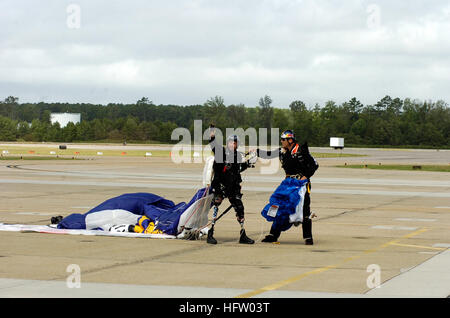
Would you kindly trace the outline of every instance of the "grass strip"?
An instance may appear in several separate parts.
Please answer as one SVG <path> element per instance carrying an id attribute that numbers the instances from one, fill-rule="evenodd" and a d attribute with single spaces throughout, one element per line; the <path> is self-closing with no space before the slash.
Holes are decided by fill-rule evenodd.
<path id="1" fill-rule="evenodd" d="M 389 170 L 394 170 L 415 171 L 422 171 L 445 172 L 450 172 L 450 165 L 411 165 L 413 164 L 405 165 L 383 164 L 362 164 L 358 165 L 340 165 L 335 167 L 343 168 L 366 169 Z"/>

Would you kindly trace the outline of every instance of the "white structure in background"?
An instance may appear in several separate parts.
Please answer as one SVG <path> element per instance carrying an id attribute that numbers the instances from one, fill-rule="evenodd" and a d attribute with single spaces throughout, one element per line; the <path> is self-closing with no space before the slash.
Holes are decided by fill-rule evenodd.
<path id="1" fill-rule="evenodd" d="M 330 147 L 332 147 L 336 149 L 343 149 L 344 147 L 344 138 L 335 137 L 331 137 L 330 140 Z"/>
<path id="2" fill-rule="evenodd" d="M 63 128 L 70 122 L 74 123 L 75 124 L 79 123 L 81 120 L 81 114 L 79 113 L 51 113 L 50 120 L 51 120 L 51 124 L 53 124 L 57 122 L 59 123 L 61 128 Z"/>

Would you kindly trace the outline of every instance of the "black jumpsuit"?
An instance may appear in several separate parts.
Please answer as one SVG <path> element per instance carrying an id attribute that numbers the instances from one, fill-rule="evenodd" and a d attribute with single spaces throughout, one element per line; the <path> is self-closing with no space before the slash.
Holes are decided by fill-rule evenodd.
<path id="1" fill-rule="evenodd" d="M 281 161 L 282 167 L 285 171 L 286 177 L 295 176 L 299 177 L 304 176 L 308 179 L 307 189 L 304 200 L 303 209 L 303 223 L 302 221 L 303 238 L 307 239 L 312 237 L 312 222 L 309 217 L 311 213 L 310 208 L 310 194 L 311 184 L 309 180 L 313 175 L 319 166 L 316 160 L 311 155 L 307 143 L 306 143 L 301 146 L 299 144 L 295 144 L 291 151 L 287 151 L 281 148 L 271 151 L 265 151 L 258 149 L 257 154 L 260 158 L 270 159 L 278 157 Z M 277 238 L 281 235 L 281 230 L 272 226 L 270 233 Z"/>
<path id="2" fill-rule="evenodd" d="M 213 167 L 214 175 L 211 185 L 214 195 L 214 201 L 216 205 L 219 205 L 223 198 L 227 197 L 232 205 L 236 212 L 236 216 L 240 219 L 244 219 L 244 206 L 242 202 L 241 184 L 242 180 L 240 173 L 244 171 L 249 167 L 248 163 L 244 161 L 244 157 L 242 153 L 235 150 L 233 151 L 218 144 L 214 137 L 211 137 L 210 141 L 210 145 L 215 156 Z"/>

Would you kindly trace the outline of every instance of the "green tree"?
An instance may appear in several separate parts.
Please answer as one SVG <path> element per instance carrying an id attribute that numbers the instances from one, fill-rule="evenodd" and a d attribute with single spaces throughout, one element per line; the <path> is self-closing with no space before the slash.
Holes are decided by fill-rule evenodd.
<path id="1" fill-rule="evenodd" d="M 76 126 L 76 140 L 79 141 L 90 141 L 94 140 L 94 138 L 95 134 L 90 121 L 82 121 L 74 126 Z"/>
<path id="2" fill-rule="evenodd" d="M 70 122 L 63 128 L 62 129 L 62 135 L 63 141 L 67 142 L 71 142 L 77 139 L 77 129 L 76 125 L 72 122 Z"/>
<path id="3" fill-rule="evenodd" d="M 291 104 L 289 106 L 290 110 L 295 113 L 296 112 L 303 112 L 307 110 L 306 106 L 303 101 L 296 100 L 296 101 L 291 102 Z"/>
<path id="4" fill-rule="evenodd" d="M 123 135 L 126 140 L 137 140 L 138 138 L 138 124 L 135 118 L 129 116 L 126 121 L 122 129 L 122 133 Z"/>
<path id="5" fill-rule="evenodd" d="M 0 116 L 0 140 L 3 141 L 15 141 L 17 136 L 16 137 L 16 132 L 17 122 L 3 116 Z"/>
<path id="6" fill-rule="evenodd" d="M 142 97 L 141 99 L 137 101 L 137 105 L 148 105 L 153 104 L 152 100 L 151 102 L 147 97 Z"/>
<path id="7" fill-rule="evenodd" d="M 418 100 L 394 98 L 386 96 L 373 105 L 364 105 L 355 97 L 339 105 L 332 101 L 326 102 L 324 106 L 317 104 L 309 110 L 301 100 L 294 100 L 287 109 L 273 108 L 271 96 L 265 95 L 255 107 L 247 107 L 243 104 L 226 106 L 223 97 L 217 96 L 210 98 L 202 105 L 181 106 L 177 105 L 156 105 L 145 96 L 135 103 L 129 104 L 111 103 L 107 105 L 80 103 L 20 103 L 18 97 L 10 96 L 0 102 L 0 112 L 2 128 L 0 137 L 6 140 L 47 141 L 84 141 L 110 139 L 117 141 L 130 140 L 149 140 L 161 142 L 171 142 L 170 135 L 174 126 L 192 129 L 194 120 L 200 119 L 207 124 L 214 122 L 218 128 L 224 130 L 228 127 L 257 128 L 268 128 L 275 127 L 281 130 L 288 128 L 294 129 L 300 139 L 314 145 L 328 145 L 330 136 L 342 136 L 352 144 L 419 145 L 441 147 L 450 147 L 450 107 L 445 101 Z M 83 123 L 62 128 L 49 123 L 50 112 L 63 112 L 82 113 Z"/>
<path id="8" fill-rule="evenodd" d="M 94 140 L 102 140 L 107 138 L 107 129 L 105 125 L 104 121 L 103 121 L 99 119 L 94 119 L 92 123 L 93 136 Z"/>
<path id="9" fill-rule="evenodd" d="M 352 134 L 359 136 L 362 138 L 366 135 L 367 125 L 367 123 L 365 119 L 364 118 L 360 118 L 352 124 L 350 131 L 352 132 Z"/>
<path id="10" fill-rule="evenodd" d="M 273 102 L 270 96 L 266 95 L 265 96 L 260 98 L 259 103 L 259 105 L 260 109 L 259 109 L 262 127 L 264 127 L 270 129 L 272 126 L 272 122 L 273 114 L 274 112 L 272 107 L 271 106 L 272 102 Z"/>
<path id="11" fill-rule="evenodd" d="M 0 116 L 8 117 L 8 118 L 12 119 L 16 119 L 16 110 L 18 105 L 19 97 L 9 96 L 2 102 L 0 102 Z"/>
<path id="12" fill-rule="evenodd" d="M 41 121 L 42 123 L 50 125 L 51 123 L 51 111 L 49 110 L 44 110 L 42 114 Z"/>
<path id="13" fill-rule="evenodd" d="M 241 127 L 246 127 L 246 120 L 247 116 L 245 107 L 242 103 L 238 105 L 231 105 L 227 107 L 226 111 L 227 123 L 232 127 L 236 127 L 234 128 Z"/>
<path id="14" fill-rule="evenodd" d="M 17 132 L 18 138 L 22 138 L 25 139 L 25 136 L 29 134 L 30 132 L 30 126 L 27 122 L 23 121 L 22 121 L 18 123 Z"/>
<path id="15" fill-rule="evenodd" d="M 52 125 L 48 127 L 46 132 L 45 139 L 47 141 L 63 141 L 62 135 L 62 131 L 58 122 L 57 122 Z"/>
<path id="16" fill-rule="evenodd" d="M 228 122 L 227 117 L 227 112 L 223 97 L 219 96 L 214 97 L 210 98 L 206 101 L 204 105 L 205 109 L 205 119 L 208 123 L 213 123 L 219 128 L 224 131 L 227 126 Z"/>
<path id="17" fill-rule="evenodd" d="M 392 98 L 389 96 L 387 95 L 384 97 L 374 105 L 374 109 L 378 112 L 381 113 L 387 110 L 390 106 L 392 102 Z"/>
<path id="18" fill-rule="evenodd" d="M 46 123 L 42 122 L 38 119 L 36 119 L 32 121 L 31 126 L 31 132 L 32 140 L 41 142 L 42 141 L 46 141 L 47 131 L 50 125 Z"/>
<path id="19" fill-rule="evenodd" d="M 293 129 L 290 125 L 290 114 L 288 110 L 282 109 L 274 109 L 273 124 L 274 128 L 279 128 L 280 132 L 284 131 L 288 129 Z"/>

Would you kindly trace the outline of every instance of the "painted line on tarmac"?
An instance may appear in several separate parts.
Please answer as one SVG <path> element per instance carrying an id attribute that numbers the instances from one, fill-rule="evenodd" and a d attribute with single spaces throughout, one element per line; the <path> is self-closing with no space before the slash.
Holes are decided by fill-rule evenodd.
<path id="1" fill-rule="evenodd" d="M 355 223 L 350 223 L 334 222 L 324 222 L 321 224 L 336 225 L 353 226 L 372 226 L 372 224 Z M 318 220 L 320 220 L 319 218 Z"/>
<path id="2" fill-rule="evenodd" d="M 7 184 L 25 184 L 48 185 L 88 186 L 115 187 L 151 188 L 164 189 L 188 189 L 197 190 L 201 188 L 201 185 L 191 184 L 155 183 L 131 183 L 127 182 L 122 183 L 118 182 L 72 181 L 40 180 L 6 179 L 0 179 L 0 183 Z M 450 198 L 450 193 L 438 192 L 417 192 L 395 191 L 362 190 L 352 189 L 318 189 L 314 189 L 314 193 L 329 194 L 358 195 L 379 195 L 386 196 L 429 197 Z M 267 192 L 272 193 L 275 189 L 275 187 L 260 187 L 244 186 L 243 191 Z"/>
<path id="3" fill-rule="evenodd" d="M 327 189 L 314 187 L 313 191 L 314 193 L 327 194 L 358 195 L 371 195 L 394 196 L 419 197 L 450 198 L 450 193 L 444 192 L 422 192 L 400 191 L 392 191 L 370 190 L 346 189 L 337 189 L 329 188 Z M 264 192 L 268 192 L 272 193 L 275 189 L 274 187 L 253 187 L 243 186 L 243 190 L 251 191 Z"/>
<path id="4" fill-rule="evenodd" d="M 439 247 L 446 248 L 450 248 L 450 243 L 436 243 L 438 244 L 434 244 L 433 247 Z"/>
<path id="5" fill-rule="evenodd" d="M 132 183 L 108 182 L 82 181 L 70 181 L 36 180 L 30 180 L 8 179 L 0 179 L 0 183 L 11 184 L 24 184 L 47 185 L 56 185 L 79 186 L 90 186 L 113 187 L 124 187 L 147 188 L 151 188 L 174 189 L 199 189 L 200 185 L 187 184 L 179 185 L 174 184 L 136 183 L 138 182 Z"/>
<path id="6" fill-rule="evenodd" d="M 112 171 L 67 171 L 49 170 L 36 168 L 29 165 L 13 165 L 7 167 L 31 172 L 35 175 L 58 176 L 68 176 L 92 178 L 119 179 L 135 179 L 166 180 L 189 181 L 195 180 L 201 182 L 202 178 L 199 174 L 181 173 L 150 173 L 140 174 L 120 173 Z M 419 180 L 409 180 L 377 178 L 368 179 L 348 178 L 328 178 L 314 177 L 314 184 L 334 184 L 357 185 L 403 186 L 420 187 L 450 187 L 450 181 Z M 244 175 L 245 182 L 270 183 L 279 183 L 284 177 L 284 175 L 276 175 L 261 174 L 257 175 Z"/>
<path id="7" fill-rule="evenodd" d="M 34 280 L 6 278 L 0 278 L 0 297 L 34 298 L 139 298 L 151 298 L 155 299 L 162 298 L 230 298 L 239 293 L 249 292 L 249 289 L 235 288 L 224 288 L 193 286 L 142 285 L 88 282 L 80 282 L 80 288 L 69 288 L 66 281 Z M 362 298 L 367 296 L 360 294 L 343 293 L 321 292 L 297 291 L 276 291 L 265 295 L 272 298 L 274 297 L 291 298 Z"/>
<path id="8" fill-rule="evenodd" d="M 447 248 L 439 247 L 433 247 L 418 245 L 403 244 L 399 243 L 391 243 L 390 245 L 396 246 L 407 247 L 423 249 L 440 250 L 444 250 Z"/>
<path id="9" fill-rule="evenodd" d="M 390 246 L 395 243 L 399 243 L 403 239 L 408 239 L 423 233 L 429 230 L 428 228 L 423 228 L 416 231 L 404 235 L 397 239 L 390 241 L 379 246 L 375 248 L 364 251 L 360 254 L 346 258 L 341 262 L 336 264 L 330 265 L 312 270 L 301 274 L 266 286 L 252 291 L 250 292 L 238 295 L 236 298 L 248 298 L 256 296 L 266 292 L 276 290 L 292 283 L 299 281 L 303 278 L 322 273 L 332 269 L 335 269 L 351 261 L 362 257 L 365 255 L 379 251 L 385 248 Z"/>
<path id="10" fill-rule="evenodd" d="M 419 218 L 395 218 L 394 220 L 399 221 L 403 221 L 410 222 L 408 221 L 415 222 L 434 222 L 438 220 L 436 219 Z"/>
<path id="11" fill-rule="evenodd" d="M 417 227 L 405 227 L 401 226 L 387 225 L 376 225 L 371 227 L 372 229 L 387 230 L 397 230 L 412 231 L 417 229 Z"/>
<path id="12" fill-rule="evenodd" d="M 412 197 L 410 196 L 419 197 L 431 197 L 450 198 L 450 193 L 446 192 L 422 192 L 400 191 L 388 191 L 366 190 L 361 190 L 345 189 L 347 190 L 339 189 L 313 189 L 313 193 L 325 193 L 342 194 L 346 194 L 353 195 L 351 194 L 367 195 L 371 195 L 394 196 L 405 196 Z"/>
<path id="13" fill-rule="evenodd" d="M 48 216 L 55 215 L 55 213 L 51 213 L 35 212 L 17 212 L 13 214 L 20 215 L 33 215 Z"/>

